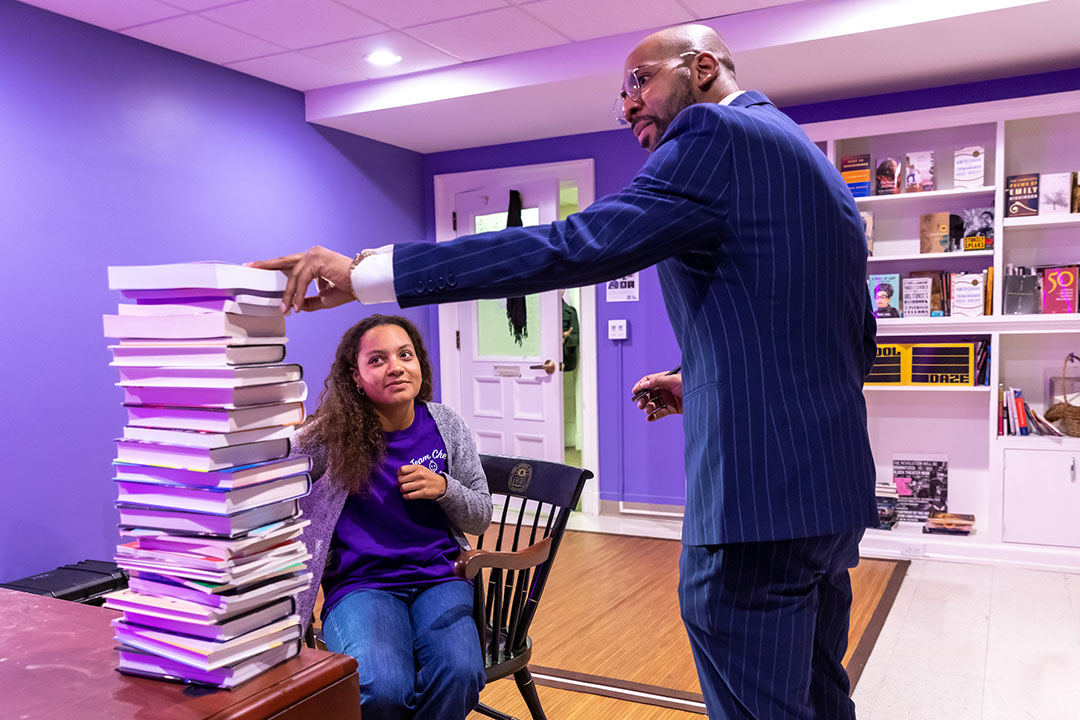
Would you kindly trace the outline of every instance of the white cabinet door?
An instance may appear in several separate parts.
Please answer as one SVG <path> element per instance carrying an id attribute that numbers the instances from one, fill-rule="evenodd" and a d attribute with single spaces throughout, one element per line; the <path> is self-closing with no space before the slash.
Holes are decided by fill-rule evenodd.
<path id="1" fill-rule="evenodd" d="M 1004 513 L 1003 539 L 1007 542 L 1080 547 L 1080 524 L 1077 520 L 1080 506 L 1080 452 L 1049 450 L 1014 450 L 1005 450 L 1004 489 L 1003 507 Z"/>

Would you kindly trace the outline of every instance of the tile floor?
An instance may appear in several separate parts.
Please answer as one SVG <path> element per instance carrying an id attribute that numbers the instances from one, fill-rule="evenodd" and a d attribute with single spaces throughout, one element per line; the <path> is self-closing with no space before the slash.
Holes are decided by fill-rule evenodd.
<path id="1" fill-rule="evenodd" d="M 1080 575 L 1020 569 L 928 561 L 913 561 L 854 693 L 859 719 L 870 720 L 1073 720 L 1080 718 Z"/>

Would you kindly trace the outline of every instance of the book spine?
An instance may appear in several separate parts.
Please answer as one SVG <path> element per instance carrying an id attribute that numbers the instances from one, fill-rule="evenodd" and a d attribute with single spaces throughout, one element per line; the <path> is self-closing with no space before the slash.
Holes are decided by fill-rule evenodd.
<path id="1" fill-rule="evenodd" d="M 1016 412 L 1018 435 L 1023 436 L 1028 436 L 1029 432 L 1023 408 L 1023 401 L 1020 389 L 1016 388 L 1011 388 L 1015 404 Z"/>
<path id="2" fill-rule="evenodd" d="M 1003 397 L 1004 399 L 1004 392 L 1002 384 L 999 384 L 998 401 L 998 413 L 997 434 L 999 437 L 1004 434 L 1005 418 Z"/>

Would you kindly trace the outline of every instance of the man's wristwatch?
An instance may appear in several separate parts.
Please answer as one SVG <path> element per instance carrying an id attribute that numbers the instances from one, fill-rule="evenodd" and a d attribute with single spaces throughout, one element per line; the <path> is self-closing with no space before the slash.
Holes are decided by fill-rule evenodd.
<path id="1" fill-rule="evenodd" d="M 352 272 L 363 259 L 376 253 L 375 249 L 366 249 L 357 253 L 356 253 L 350 265 L 349 271 L 350 279 L 349 286 L 354 298 L 358 300 L 356 296 L 355 289 L 352 283 L 351 278 Z"/>

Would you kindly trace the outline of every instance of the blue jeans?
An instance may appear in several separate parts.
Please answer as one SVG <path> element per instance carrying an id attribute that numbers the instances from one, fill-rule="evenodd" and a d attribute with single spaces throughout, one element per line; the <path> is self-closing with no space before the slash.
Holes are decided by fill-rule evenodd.
<path id="1" fill-rule="evenodd" d="M 363 720 L 463 720 L 478 702 L 479 694 L 486 681 L 479 639 L 472 615 L 472 586 L 463 580 L 450 580 L 430 587 L 395 590 L 357 590 L 345 596 L 330 611 L 323 623 L 324 640 L 329 650 L 350 655 L 357 660 Z"/>

